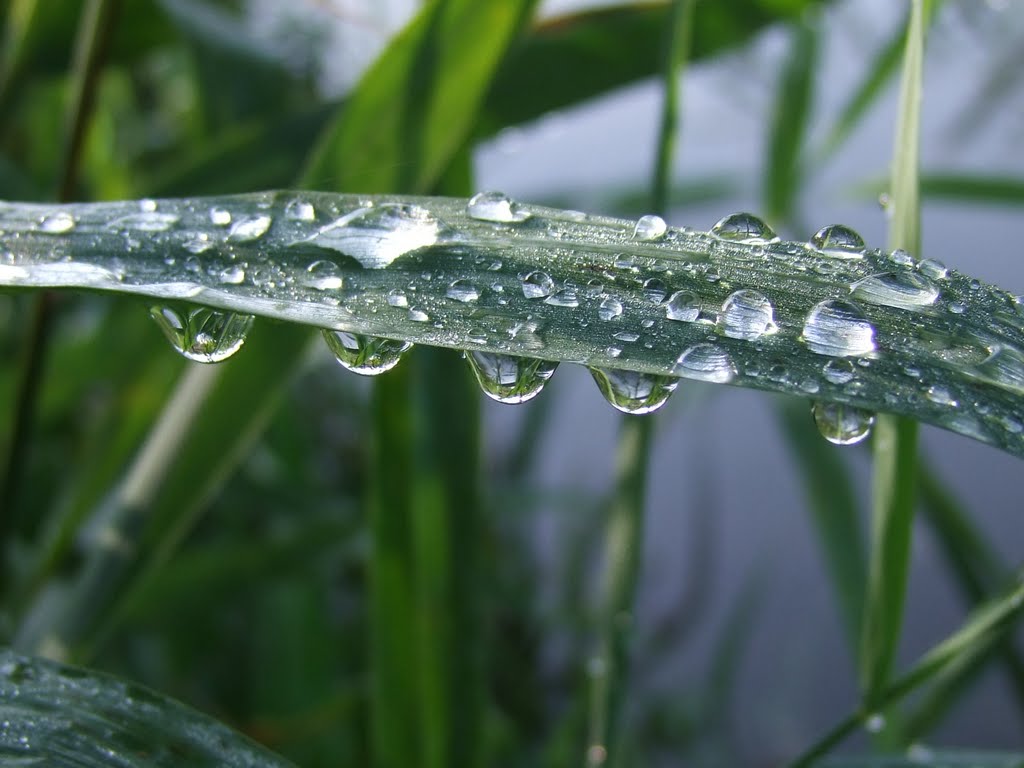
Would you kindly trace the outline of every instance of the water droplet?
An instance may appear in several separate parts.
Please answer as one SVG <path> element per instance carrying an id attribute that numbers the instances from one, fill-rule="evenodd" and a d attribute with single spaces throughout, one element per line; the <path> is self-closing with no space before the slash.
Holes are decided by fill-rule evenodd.
<path id="1" fill-rule="evenodd" d="M 39 227 L 40 231 L 49 234 L 62 234 L 71 231 L 75 226 L 75 219 L 68 213 L 63 211 L 59 211 L 45 216 L 40 220 Z"/>
<path id="2" fill-rule="evenodd" d="M 663 405 L 678 385 L 679 379 L 674 377 L 657 375 L 626 370 L 590 368 L 592 375 L 601 393 L 610 404 L 621 412 L 632 414 L 646 414 L 654 411 Z"/>
<path id="3" fill-rule="evenodd" d="M 410 307 L 408 310 L 407 315 L 409 319 L 414 322 L 428 322 L 430 319 L 429 315 L 426 311 L 419 307 Z"/>
<path id="4" fill-rule="evenodd" d="M 687 322 L 695 322 L 699 317 L 701 308 L 700 301 L 697 295 L 689 291 L 681 290 L 671 295 L 665 305 L 666 317 L 672 320 Z"/>
<path id="5" fill-rule="evenodd" d="M 213 244 L 210 240 L 209 234 L 205 232 L 193 232 L 191 233 L 186 233 L 183 247 L 192 254 L 200 254 L 205 252 L 211 248 Z"/>
<path id="6" fill-rule="evenodd" d="M 412 348 L 412 343 L 330 329 L 322 329 L 322 334 L 328 346 L 340 364 L 348 370 L 361 375 L 378 375 L 395 367 L 405 352 Z"/>
<path id="7" fill-rule="evenodd" d="M 479 292 L 476 286 L 468 280 L 460 279 L 452 282 L 447 288 L 446 295 L 450 298 L 463 303 L 471 303 L 476 301 L 479 297 Z"/>
<path id="8" fill-rule="evenodd" d="M 875 418 L 871 412 L 845 404 L 818 401 L 812 404 L 812 414 L 819 432 L 830 442 L 837 445 L 851 445 L 864 440 L 869 434 Z"/>
<path id="9" fill-rule="evenodd" d="M 315 220 L 316 214 L 315 210 L 312 204 L 307 201 L 300 198 L 294 198 L 288 202 L 285 206 L 284 212 L 285 218 L 296 221 L 310 222 Z"/>
<path id="10" fill-rule="evenodd" d="M 528 401 L 538 394 L 557 368 L 558 362 L 532 358 L 528 358 L 478 351 L 469 351 L 466 357 L 484 393 L 493 400 L 509 404 L 516 404 Z"/>
<path id="11" fill-rule="evenodd" d="M 914 265 L 914 259 L 909 252 L 903 249 L 897 249 L 892 251 L 889 256 L 892 261 L 898 265 L 904 267 L 910 267 Z"/>
<path id="12" fill-rule="evenodd" d="M 636 342 L 640 338 L 640 334 L 634 332 L 622 331 L 614 334 L 613 336 L 616 340 L 628 343 Z"/>
<path id="13" fill-rule="evenodd" d="M 667 293 L 667 289 L 663 281 L 657 278 L 650 278 L 643 283 L 643 292 L 647 300 L 655 304 L 660 304 L 664 299 Z"/>
<path id="14" fill-rule="evenodd" d="M 613 297 L 608 297 L 603 300 L 599 306 L 598 311 L 598 315 L 601 320 L 607 321 L 612 320 L 621 316 L 623 311 L 623 306 L 620 300 Z"/>
<path id="15" fill-rule="evenodd" d="M 945 387 L 938 385 L 932 385 L 926 392 L 926 396 L 931 402 L 940 405 L 955 407 L 959 404 L 950 391 Z"/>
<path id="16" fill-rule="evenodd" d="M 865 253 L 865 243 L 859 234 L 853 230 L 843 225 L 831 225 L 822 228 L 811 238 L 810 245 L 824 255 L 839 258 L 860 258 Z"/>
<path id="17" fill-rule="evenodd" d="M 224 284 L 237 285 L 243 283 L 245 279 L 245 271 L 240 265 L 229 265 L 220 271 L 218 274 L 219 281 Z"/>
<path id="18" fill-rule="evenodd" d="M 928 278 L 935 280 L 941 280 L 946 278 L 948 274 L 948 269 L 942 262 L 934 259 L 924 259 L 918 265 L 919 271 Z"/>
<path id="19" fill-rule="evenodd" d="M 854 377 L 854 366 L 850 361 L 842 358 L 830 360 L 823 366 L 822 372 L 826 380 L 837 385 L 843 385 L 851 381 Z"/>
<path id="20" fill-rule="evenodd" d="M 271 216 L 265 215 L 259 215 L 238 220 L 232 225 L 228 235 L 229 240 L 236 242 L 251 242 L 263 236 L 268 230 L 272 222 Z"/>
<path id="21" fill-rule="evenodd" d="M 343 286 L 343 280 L 338 265 L 331 260 L 316 260 L 308 266 L 302 280 L 303 284 L 317 290 L 338 290 Z"/>
<path id="22" fill-rule="evenodd" d="M 840 357 L 867 355 L 876 349 L 874 337 L 875 331 L 873 327 L 855 304 L 841 300 L 830 299 L 820 302 L 811 309 L 806 318 L 801 337 L 810 349 L 815 353 Z"/>
<path id="23" fill-rule="evenodd" d="M 635 226 L 633 234 L 634 238 L 646 242 L 658 240 L 664 236 L 667 230 L 667 225 L 664 219 L 657 215 L 649 214 L 640 217 Z"/>
<path id="24" fill-rule="evenodd" d="M 230 224 L 232 220 L 231 213 L 225 209 L 218 207 L 212 207 L 209 212 L 211 223 L 217 226 L 226 226 Z"/>
<path id="25" fill-rule="evenodd" d="M 991 347 L 991 352 L 984 360 L 964 370 L 967 375 L 986 380 L 1000 387 L 1024 395 L 1024 354 L 1015 348 L 1000 344 L 996 344 Z"/>
<path id="26" fill-rule="evenodd" d="M 240 349 L 254 320 L 253 316 L 220 311 L 205 307 L 180 307 L 167 305 L 151 307 L 150 314 L 177 351 L 190 360 L 205 363 L 219 362 L 228 358 Z"/>
<path id="27" fill-rule="evenodd" d="M 522 279 L 521 285 L 524 297 L 528 299 L 535 299 L 544 298 L 551 295 L 555 289 L 555 284 L 552 278 L 544 272 L 540 271 L 532 271 Z"/>
<path id="28" fill-rule="evenodd" d="M 777 242 L 779 239 L 772 229 L 762 220 L 753 214 L 742 212 L 729 215 L 718 221 L 711 229 L 711 234 L 723 240 L 739 243 L 764 244 Z"/>
<path id="29" fill-rule="evenodd" d="M 907 271 L 900 271 L 869 276 L 854 283 L 852 295 L 857 298 L 870 303 L 904 309 L 914 309 L 933 304 L 939 296 L 939 289 L 927 278 L 920 274 Z"/>
<path id="30" fill-rule="evenodd" d="M 520 223 L 530 218 L 531 214 L 502 192 L 496 191 L 485 191 L 474 195 L 467 204 L 467 215 L 477 220 L 499 223 Z"/>
<path id="31" fill-rule="evenodd" d="M 352 211 L 321 228 L 309 238 L 297 241 L 293 245 L 310 243 L 319 247 L 331 249 L 356 259 L 367 269 L 378 269 L 386 267 L 402 255 L 436 243 L 440 225 L 437 219 L 426 209 L 412 204 L 381 204 Z"/>
<path id="32" fill-rule="evenodd" d="M 682 377 L 717 383 L 726 383 L 732 380 L 736 373 L 735 367 L 727 351 L 720 346 L 710 343 L 699 343 L 688 348 L 680 355 L 673 370 L 674 374 Z"/>
<path id="33" fill-rule="evenodd" d="M 153 209 L 134 214 L 122 216 L 112 220 L 107 223 L 108 228 L 154 233 L 168 230 L 179 221 L 179 217 L 171 213 L 158 213 Z"/>
<path id="34" fill-rule="evenodd" d="M 567 287 L 556 292 L 545 299 L 545 303 L 555 306 L 571 308 L 577 307 L 579 304 L 575 288 L 571 287 Z"/>
<path id="35" fill-rule="evenodd" d="M 719 324 L 724 334 L 729 337 L 746 340 L 754 340 L 766 334 L 773 333 L 778 329 L 774 322 L 772 305 L 766 297 L 757 291 L 742 288 L 729 295 L 723 304 L 719 319 Z"/>
<path id="36" fill-rule="evenodd" d="M 876 734 L 884 730 L 886 726 L 886 720 L 883 715 L 875 713 L 870 715 L 865 721 L 864 727 L 869 733 Z"/>
<path id="37" fill-rule="evenodd" d="M 141 211 L 146 212 L 153 212 L 157 210 L 157 202 L 152 199 L 143 199 L 139 201 L 139 207 Z"/>
<path id="38" fill-rule="evenodd" d="M 966 310 L 966 306 L 959 302 L 953 301 L 948 304 L 948 311 L 954 314 L 963 314 Z"/>
<path id="39" fill-rule="evenodd" d="M 400 289 L 393 289 L 388 293 L 387 300 L 389 305 L 393 307 L 404 308 L 408 308 L 408 299 L 404 291 Z"/>

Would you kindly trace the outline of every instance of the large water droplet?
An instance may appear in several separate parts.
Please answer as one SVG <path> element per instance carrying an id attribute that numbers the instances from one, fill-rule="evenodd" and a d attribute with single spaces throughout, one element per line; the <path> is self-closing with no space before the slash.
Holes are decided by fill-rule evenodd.
<path id="1" fill-rule="evenodd" d="M 603 300 L 599 306 L 598 311 L 599 318 L 604 321 L 609 321 L 614 319 L 620 317 L 623 311 L 623 306 L 620 300 L 613 297 L 608 297 Z"/>
<path id="2" fill-rule="evenodd" d="M 368 376 L 381 374 L 395 367 L 403 354 L 414 346 L 409 342 L 329 329 L 322 329 L 322 334 L 328 346 L 340 364 L 347 369 L 355 373 Z"/>
<path id="3" fill-rule="evenodd" d="M 643 241 L 654 241 L 663 237 L 667 230 L 667 225 L 664 219 L 658 215 L 650 214 L 641 217 L 636 223 L 633 234 L 633 238 Z"/>
<path id="4" fill-rule="evenodd" d="M 337 264 L 329 260 L 317 260 L 309 265 L 302 280 L 303 284 L 318 290 L 338 290 L 343 286 L 343 280 L 340 270 Z"/>
<path id="5" fill-rule="evenodd" d="M 643 283 L 643 292 L 646 299 L 654 304 L 659 304 L 664 300 L 667 290 L 665 283 L 661 280 L 657 278 L 650 278 Z"/>
<path id="6" fill-rule="evenodd" d="M 665 305 L 666 317 L 672 320 L 687 322 L 693 322 L 698 319 L 701 309 L 700 298 L 695 294 L 683 289 L 672 294 L 668 299 Z"/>
<path id="7" fill-rule="evenodd" d="M 544 298 L 551 295 L 555 289 L 555 285 L 554 281 L 547 273 L 540 271 L 532 271 L 522 278 L 521 287 L 525 298 L 530 299 L 535 299 Z"/>
<path id="8" fill-rule="evenodd" d="M 719 324 L 725 336 L 747 340 L 754 340 L 766 334 L 773 333 L 778 329 L 774 322 L 772 305 L 766 297 L 757 291 L 742 288 L 729 295 L 723 304 L 719 319 Z"/>
<path id="9" fill-rule="evenodd" d="M 871 412 L 845 404 L 826 402 L 814 402 L 812 406 L 812 414 L 819 432 L 830 442 L 837 445 L 851 445 L 864 440 L 869 434 L 876 417 Z"/>
<path id="10" fill-rule="evenodd" d="M 232 215 L 228 210 L 218 207 L 212 207 L 209 211 L 210 222 L 216 226 L 226 226 L 230 224 L 232 220 Z"/>
<path id="11" fill-rule="evenodd" d="M 334 250 L 356 259 L 367 269 L 384 268 L 404 254 L 436 243 L 440 224 L 436 218 L 426 209 L 412 204 L 383 204 L 375 206 L 357 209 L 321 228 L 309 238 L 298 241 L 292 245 L 311 243 L 317 246 Z"/>
<path id="12" fill-rule="evenodd" d="M 810 245 L 824 255 L 837 258 L 861 258 L 865 251 L 865 243 L 859 234 L 853 230 L 843 225 L 832 225 L 821 228 L 811 239 Z"/>
<path id="13" fill-rule="evenodd" d="M 75 220 L 69 213 L 62 211 L 44 216 L 41 220 L 39 226 L 40 231 L 49 234 L 62 234 L 71 231 L 75 226 Z"/>
<path id="14" fill-rule="evenodd" d="M 294 198 L 287 203 L 284 210 L 285 218 L 296 221 L 300 221 L 309 222 L 315 220 L 316 214 L 315 210 L 312 204 L 307 201 L 300 198 Z"/>
<path id="15" fill-rule="evenodd" d="M 720 346 L 710 343 L 699 343 L 688 348 L 680 355 L 673 370 L 674 375 L 716 383 L 726 383 L 732 380 L 736 373 L 736 369 L 728 352 Z"/>
<path id="16" fill-rule="evenodd" d="M 474 219 L 498 223 L 517 223 L 522 222 L 530 218 L 531 214 L 503 193 L 496 191 L 485 191 L 474 195 L 467 204 L 467 215 Z"/>
<path id="17" fill-rule="evenodd" d="M 468 351 L 466 357 L 484 393 L 493 400 L 509 404 L 516 404 L 528 401 L 537 395 L 554 372 L 558 363 L 553 361 L 476 351 Z"/>
<path id="18" fill-rule="evenodd" d="M 545 298 L 545 303 L 550 305 L 569 308 L 576 308 L 579 304 L 576 291 L 574 287 L 566 287 Z"/>
<path id="19" fill-rule="evenodd" d="M 729 215 L 718 221 L 711 229 L 711 234 L 720 239 L 738 243 L 765 244 L 777 242 L 779 239 L 772 229 L 762 220 L 753 214 L 742 212 Z"/>
<path id="20" fill-rule="evenodd" d="M 854 303 L 832 299 L 820 302 L 811 309 L 805 321 L 801 338 L 814 353 L 841 357 L 865 355 L 875 351 L 874 328 Z"/>
<path id="21" fill-rule="evenodd" d="M 679 379 L 675 377 L 657 375 L 627 370 L 591 368 L 591 372 L 602 394 L 611 405 L 620 411 L 631 414 L 646 414 L 654 411 L 663 405 L 678 385 Z"/>
<path id="22" fill-rule="evenodd" d="M 203 363 L 216 363 L 228 358 L 240 349 L 254 320 L 254 316 L 220 311 L 205 307 L 183 307 L 157 304 L 150 309 L 150 314 L 177 351 L 190 360 Z"/>
<path id="23" fill-rule="evenodd" d="M 270 227 L 272 220 L 270 216 L 266 215 L 258 215 L 238 220 L 231 227 L 228 235 L 228 239 L 235 242 L 250 242 L 258 239 L 264 235 Z"/>
<path id="24" fill-rule="evenodd" d="M 933 280 L 940 280 L 945 279 L 948 275 L 948 269 L 941 261 L 933 259 L 924 259 L 918 265 L 918 269 L 924 276 Z"/>
<path id="25" fill-rule="evenodd" d="M 460 279 L 451 282 L 446 291 L 446 295 L 450 298 L 463 303 L 471 303 L 476 301 L 479 297 L 479 291 L 475 285 L 469 280 Z"/>
<path id="26" fill-rule="evenodd" d="M 859 280 L 853 286 L 852 295 L 866 302 L 898 308 L 913 309 L 933 304 L 939 296 L 939 288 L 923 275 L 908 271 L 902 271 L 873 275 Z"/>

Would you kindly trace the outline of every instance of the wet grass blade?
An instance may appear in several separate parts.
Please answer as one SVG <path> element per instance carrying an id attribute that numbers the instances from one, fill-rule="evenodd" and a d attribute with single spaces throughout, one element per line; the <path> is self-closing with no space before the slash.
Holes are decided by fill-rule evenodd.
<path id="1" fill-rule="evenodd" d="M 860 661 L 861 682 L 867 707 L 872 707 L 885 688 L 890 677 L 900 638 L 909 565 L 917 470 L 917 423 L 906 418 L 880 415 L 874 428 L 874 472 L 872 488 L 872 522 L 871 545 Z M 920 107 L 922 80 L 926 0 L 914 0 L 906 40 L 892 174 L 892 203 L 894 210 L 890 231 L 890 243 L 893 248 L 920 253 L 920 208 L 918 192 Z"/>

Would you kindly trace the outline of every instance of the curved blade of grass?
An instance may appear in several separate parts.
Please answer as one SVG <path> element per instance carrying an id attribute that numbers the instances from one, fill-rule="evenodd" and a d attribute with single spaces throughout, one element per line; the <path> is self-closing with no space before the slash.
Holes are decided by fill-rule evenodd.
<path id="1" fill-rule="evenodd" d="M 202 767 L 288 768 L 291 764 L 211 718 L 142 687 L 102 674 L 26 657 L 2 649 L 0 658 L 0 758 L 4 764 L 86 768 L 119 765 L 134 768 L 175 768 L 182 765 Z"/>
<path id="2" fill-rule="evenodd" d="M 661 240 L 646 242 L 633 237 L 635 222 L 523 205 L 520 212 L 531 217 L 513 225 L 476 220 L 467 215 L 465 199 L 343 196 L 320 193 L 262 193 L 253 195 L 157 202 L 164 232 L 139 232 L 137 203 L 80 204 L 63 207 L 0 203 L 0 248 L 11 257 L 0 268 L 0 285 L 15 287 L 72 287 L 142 294 L 161 302 L 190 301 L 228 310 L 431 345 L 572 362 L 672 376 L 708 376 L 678 363 L 681 352 L 706 342 L 730 356 L 732 366 L 714 374 L 720 381 L 903 415 L 938 425 L 1024 456 L 1024 324 L 1015 298 L 954 271 L 932 280 L 914 264 L 872 249 L 857 259 L 829 259 L 800 243 L 738 244 L 688 229 L 670 229 Z M 879 273 L 915 281 L 927 303 L 910 308 L 886 305 L 887 296 L 859 302 L 875 333 L 868 367 L 853 366 L 857 387 L 837 386 L 822 375 L 834 356 L 815 353 L 802 338 L 809 310 L 820 301 L 849 296 L 856 282 Z M 721 324 L 669 320 L 663 303 L 653 303 L 643 284 L 653 278 L 664 284 L 666 297 L 679 290 L 691 293 L 711 320 L 738 287 L 758 290 L 771 300 L 778 331 L 752 342 L 727 336 Z M 249 242 L 210 222 L 209 211 L 222 207 L 236 222 L 269 220 L 266 234 Z M 367 215 L 396 214 L 372 242 L 361 238 L 358 220 L 370 203 Z M 306 269 L 323 260 L 334 262 L 342 288 L 328 288 Z M 598 304 L 612 296 L 625 308 L 620 322 L 598 322 Z M 454 279 L 474 284 L 481 295 L 468 304 L 446 295 Z M 61 234 L 47 233 L 39 222 L 64 214 L 74 219 L 74 230 Z M 313 206 L 315 221 L 290 220 L 285 209 L 302 202 Z M 552 282 L 525 290 L 522 276 L 543 272 Z M 388 295 L 399 290 L 409 302 L 410 286 L 416 287 L 411 307 L 393 306 Z M 547 300 L 568 286 L 578 306 L 558 306 L 563 297 Z M 764 376 L 766 362 L 782 365 L 787 375 Z M 616 339 L 619 333 L 635 333 L 651 347 Z M 194 259 L 186 246 L 198 237 L 206 250 Z M 232 270 L 233 265 L 244 265 L 247 279 L 235 283 Z M 907 367 L 920 371 L 919 379 L 904 374 Z M 125 237 L 140 245 L 128 251 Z M 977 403 L 971 411 L 954 404 Z M 64 260 L 53 261 L 57 246 Z"/>
<path id="3" fill-rule="evenodd" d="M 881 415 L 874 428 L 874 470 L 872 490 L 872 525 L 870 558 L 860 661 L 861 679 L 866 707 L 872 707 L 888 683 L 900 639 L 909 565 L 917 470 L 917 423 L 905 417 Z M 913 0 L 905 47 L 892 175 L 892 202 L 894 213 L 890 229 L 890 242 L 893 248 L 920 253 L 920 207 L 918 191 L 920 114 L 926 7 L 932 5 L 928 0 Z"/>

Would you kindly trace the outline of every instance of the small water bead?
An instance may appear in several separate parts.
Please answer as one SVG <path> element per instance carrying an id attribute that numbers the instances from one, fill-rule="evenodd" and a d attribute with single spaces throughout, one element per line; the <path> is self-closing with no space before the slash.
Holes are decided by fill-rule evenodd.
<path id="1" fill-rule="evenodd" d="M 183 246 L 188 251 L 193 254 L 200 254 L 205 252 L 213 246 L 208 233 L 204 232 L 193 232 L 187 234 Z"/>
<path id="2" fill-rule="evenodd" d="M 179 217 L 171 213 L 157 213 L 155 208 L 138 213 L 122 216 L 107 222 L 107 228 L 153 233 L 166 231 L 179 221 Z"/>
<path id="3" fill-rule="evenodd" d="M 221 269 L 218 275 L 219 281 L 223 284 L 238 285 L 244 282 L 245 278 L 245 270 L 240 265 L 234 264 Z"/>
<path id="4" fill-rule="evenodd" d="M 225 209 L 218 207 L 212 207 L 209 212 L 209 216 L 211 223 L 217 226 L 226 226 L 230 224 L 232 220 L 232 216 L 230 212 Z"/>
<path id="5" fill-rule="evenodd" d="M 612 406 L 625 413 L 639 415 L 653 412 L 663 405 L 678 385 L 679 379 L 674 377 L 644 373 L 634 371 L 614 369 L 590 368 L 591 373 L 601 393 Z"/>
<path id="6" fill-rule="evenodd" d="M 467 215 L 473 219 L 498 223 L 520 223 L 530 218 L 531 214 L 502 192 L 496 191 L 485 191 L 474 195 L 467 204 Z"/>
<path id="7" fill-rule="evenodd" d="M 948 269 L 942 262 L 934 259 L 924 259 L 918 265 L 918 270 L 929 279 L 936 280 L 940 280 L 945 279 L 948 275 Z"/>
<path id="8" fill-rule="evenodd" d="M 865 251 L 865 242 L 858 233 L 844 225 L 831 225 L 822 228 L 811 238 L 810 245 L 824 255 L 836 258 L 861 258 Z"/>
<path id="9" fill-rule="evenodd" d="M 523 277 L 521 282 L 521 286 L 524 297 L 528 299 L 540 299 L 551 295 L 555 289 L 555 285 L 554 280 L 546 273 L 538 270 L 534 270 Z"/>
<path id="10" fill-rule="evenodd" d="M 807 315 L 801 337 L 810 350 L 818 354 L 840 357 L 859 356 L 869 354 L 876 349 L 874 328 L 855 304 L 842 300 L 830 299 L 817 303 Z"/>
<path id="11" fill-rule="evenodd" d="M 726 349 L 711 343 L 699 343 L 688 348 L 680 355 L 673 369 L 673 375 L 715 383 L 726 383 L 732 380 L 736 374 L 736 368 Z"/>
<path id="12" fill-rule="evenodd" d="M 966 310 L 965 305 L 959 302 L 952 301 L 948 304 L 947 308 L 950 313 L 957 314 L 963 314 Z"/>
<path id="13" fill-rule="evenodd" d="M 843 385 L 851 381 L 854 377 L 854 368 L 852 363 L 848 360 L 841 358 L 827 361 L 822 369 L 823 375 L 827 381 L 837 385 Z"/>
<path id="14" fill-rule="evenodd" d="M 616 340 L 628 343 L 636 342 L 640 338 L 640 334 L 634 332 L 622 331 L 614 334 L 613 336 Z"/>
<path id="15" fill-rule="evenodd" d="M 387 301 L 390 306 L 400 308 L 408 308 L 408 299 L 404 291 L 400 289 L 392 289 L 388 294 Z"/>
<path id="16" fill-rule="evenodd" d="M 337 290 L 342 288 L 343 282 L 340 269 L 335 262 L 328 260 L 316 260 L 308 266 L 302 280 L 303 284 L 317 290 Z"/>
<path id="17" fill-rule="evenodd" d="M 62 234 L 71 231 L 75 226 L 75 220 L 69 213 L 62 211 L 44 216 L 39 223 L 39 231 L 49 234 Z"/>
<path id="18" fill-rule="evenodd" d="M 460 279 L 452 282 L 447 288 L 446 295 L 450 298 L 463 303 L 471 303 L 476 301 L 479 297 L 479 291 L 475 285 L 468 280 Z"/>
<path id="19" fill-rule="evenodd" d="M 254 316 L 220 311 L 205 307 L 158 306 L 151 307 L 150 314 L 177 351 L 190 360 L 203 363 L 215 363 L 225 360 L 241 348 L 254 320 Z"/>
<path id="20" fill-rule="evenodd" d="M 620 300 L 613 297 L 608 297 L 601 302 L 598 309 L 598 317 L 604 321 L 609 321 L 621 316 L 623 311 L 623 306 Z"/>
<path id="21" fill-rule="evenodd" d="M 700 298 L 692 292 L 681 290 L 672 294 L 665 304 L 666 317 L 671 320 L 686 322 L 695 322 L 699 317 L 701 310 Z"/>
<path id="22" fill-rule="evenodd" d="M 667 288 L 664 282 L 657 278 L 650 278 L 643 283 L 643 292 L 646 299 L 652 303 L 659 304 L 664 300 L 667 293 Z"/>
<path id="23" fill-rule="evenodd" d="M 381 374 L 395 367 L 404 353 L 414 346 L 408 342 L 330 329 L 322 329 L 322 334 L 329 348 L 342 366 L 355 373 L 368 376 Z"/>
<path id="24" fill-rule="evenodd" d="M 767 298 L 759 292 L 748 289 L 740 289 L 729 295 L 723 304 L 719 319 L 719 324 L 724 335 L 734 339 L 753 340 L 776 331 L 777 327 L 774 322 L 773 307 Z"/>
<path id="25" fill-rule="evenodd" d="M 870 303 L 904 309 L 915 309 L 933 304 L 939 296 L 939 289 L 929 279 L 918 273 L 907 271 L 900 271 L 869 276 L 854 283 L 852 293 L 854 297 Z"/>
<path id="26" fill-rule="evenodd" d="M 634 228 L 633 237 L 638 240 L 646 242 L 655 241 L 661 239 L 667 233 L 667 224 L 663 218 L 654 214 L 650 214 L 640 217 Z"/>
<path id="27" fill-rule="evenodd" d="M 946 406 L 954 407 L 958 406 L 958 402 L 952 393 L 946 387 L 938 385 L 932 385 L 926 392 L 927 399 L 936 404 Z"/>
<path id="28" fill-rule="evenodd" d="M 964 369 L 964 373 L 970 376 L 983 379 L 1000 387 L 1024 395 L 1024 353 L 1012 347 L 999 344 L 994 344 L 988 357 L 975 365 Z"/>
<path id="29" fill-rule="evenodd" d="M 753 244 L 766 244 L 776 242 L 780 240 L 775 233 L 763 220 L 752 214 L 744 212 L 740 212 L 722 218 L 710 230 L 711 234 L 722 240 L 736 243 Z"/>
<path id="30" fill-rule="evenodd" d="M 258 239 L 264 235 L 270 227 L 272 220 L 270 216 L 266 215 L 259 215 L 237 220 L 231 227 L 228 235 L 228 239 L 235 242 L 250 242 Z"/>
<path id="31" fill-rule="evenodd" d="M 297 241 L 292 245 L 309 244 L 334 250 L 356 259 L 367 269 L 378 269 L 385 268 L 402 255 L 436 243 L 440 227 L 439 221 L 426 209 L 415 204 L 379 204 L 378 205 L 356 209 L 321 228 L 310 237 Z"/>
<path id="32" fill-rule="evenodd" d="M 429 314 L 423 309 L 419 307 L 410 307 L 408 310 L 407 315 L 409 319 L 414 322 L 428 322 L 430 318 Z"/>
<path id="33" fill-rule="evenodd" d="M 285 205 L 284 214 L 285 218 L 290 220 L 307 222 L 314 221 L 316 217 L 316 213 L 312 204 L 307 201 L 300 198 L 294 198 Z"/>
<path id="34" fill-rule="evenodd" d="M 579 304 L 575 288 L 571 287 L 566 287 L 545 298 L 544 303 L 551 305 L 560 307 L 573 308 L 578 307 Z"/>
<path id="35" fill-rule="evenodd" d="M 874 413 L 845 404 L 818 401 L 812 404 L 812 414 L 818 430 L 826 440 L 837 445 L 852 445 L 860 442 L 868 436 L 875 420 Z"/>
<path id="36" fill-rule="evenodd" d="M 525 402 L 536 396 L 551 377 L 559 363 L 552 361 L 478 351 L 469 351 L 466 357 L 483 392 L 490 398 L 501 403 L 516 404 Z"/>
<path id="37" fill-rule="evenodd" d="M 912 267 L 916 262 L 909 252 L 903 249 L 897 249 L 892 251 L 889 257 L 896 264 L 903 267 Z"/>

